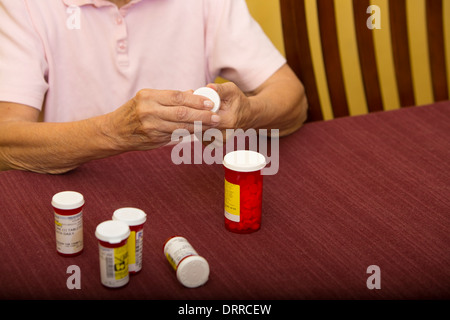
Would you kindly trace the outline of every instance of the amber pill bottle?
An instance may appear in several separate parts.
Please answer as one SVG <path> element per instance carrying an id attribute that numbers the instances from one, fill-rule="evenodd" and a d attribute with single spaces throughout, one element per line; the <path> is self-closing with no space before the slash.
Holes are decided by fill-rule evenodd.
<path id="1" fill-rule="evenodd" d="M 239 150 L 230 152 L 224 156 L 223 164 L 225 172 L 224 201 L 225 228 L 231 232 L 240 233 L 251 233 L 260 229 L 261 225 L 262 210 L 263 180 L 262 170 L 266 164 L 265 156 L 257 152 L 248 150 Z"/>

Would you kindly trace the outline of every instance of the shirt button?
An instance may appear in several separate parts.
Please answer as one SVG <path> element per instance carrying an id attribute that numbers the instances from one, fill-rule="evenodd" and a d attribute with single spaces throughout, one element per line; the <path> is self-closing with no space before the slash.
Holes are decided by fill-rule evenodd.
<path id="1" fill-rule="evenodd" d="M 124 40 L 118 42 L 118 47 L 119 51 L 125 51 L 127 47 L 127 45 L 126 41 L 122 41 Z"/>
<path id="2" fill-rule="evenodd" d="M 117 25 L 121 25 L 123 23 L 123 19 L 121 17 L 117 17 L 116 19 L 116 23 Z"/>

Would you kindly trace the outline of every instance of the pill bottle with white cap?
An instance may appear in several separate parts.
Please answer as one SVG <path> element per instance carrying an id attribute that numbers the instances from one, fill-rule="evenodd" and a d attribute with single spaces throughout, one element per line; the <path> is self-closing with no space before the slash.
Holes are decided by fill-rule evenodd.
<path id="1" fill-rule="evenodd" d="M 223 164 L 225 172 L 224 201 L 225 226 L 227 230 L 237 233 L 250 233 L 259 230 L 261 226 L 263 180 L 262 170 L 266 164 L 265 156 L 255 151 L 247 150 L 239 150 L 230 152 L 224 156 Z"/>
<path id="2" fill-rule="evenodd" d="M 113 220 L 121 221 L 125 223 L 129 226 L 130 230 L 130 234 L 127 242 L 128 244 L 128 264 L 129 272 L 133 274 L 139 272 L 142 268 L 143 244 L 144 228 L 144 224 L 146 221 L 146 213 L 142 210 L 137 208 L 129 207 L 126 207 L 115 210 L 112 217 Z"/>
<path id="3" fill-rule="evenodd" d="M 101 282 L 105 287 L 116 288 L 124 286 L 129 282 L 128 261 L 128 248 L 127 241 L 130 234 L 129 226 L 125 222 L 109 220 L 101 223 L 96 227 L 95 235 L 99 243 L 99 258 Z"/>
<path id="4" fill-rule="evenodd" d="M 51 202 L 54 213 L 56 241 L 56 247 L 58 254 L 68 257 L 79 255 L 83 250 L 83 209 L 85 202 L 82 194 L 74 191 L 63 191 L 54 195 Z"/>
<path id="5" fill-rule="evenodd" d="M 198 254 L 191 245 L 184 237 L 178 236 L 174 236 L 167 240 L 164 246 L 164 254 L 171 265 L 176 272 L 176 276 L 180 283 L 189 288 L 195 288 L 203 285 L 208 281 L 210 270 L 209 265 L 206 259 L 198 255 Z"/>

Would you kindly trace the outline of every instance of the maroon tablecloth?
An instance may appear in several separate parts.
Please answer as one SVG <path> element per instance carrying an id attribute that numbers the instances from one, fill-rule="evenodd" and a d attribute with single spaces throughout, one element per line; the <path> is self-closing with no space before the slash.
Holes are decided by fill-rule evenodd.
<path id="1" fill-rule="evenodd" d="M 278 174 L 264 177 L 263 220 L 261 231 L 246 236 L 225 231 L 223 212 L 223 170 L 221 165 L 176 165 L 171 162 L 171 147 L 147 152 L 135 152 L 88 163 L 69 173 L 61 175 L 46 175 L 16 171 L 0 172 L 0 299 L 450 299 L 450 102 L 426 106 L 307 124 L 293 135 L 280 139 L 280 166 Z M 144 267 L 139 274 L 132 276 L 128 286 L 114 290 L 103 287 L 100 282 L 97 240 L 94 234 L 97 224 L 110 218 L 115 209 L 127 206 L 139 207 L 147 213 L 144 240 Z M 65 258 L 56 254 L 53 212 L 50 203 L 53 194 L 64 190 L 80 191 L 85 197 L 84 224 L 85 250 L 79 257 Z M 198 252 L 208 260 L 211 270 L 210 279 L 204 286 L 194 289 L 185 288 L 179 282 L 162 252 L 164 241 L 172 235 L 181 235 L 187 238 Z M 66 269 L 73 264 L 81 268 L 81 289 L 68 289 L 66 282 L 69 276 Z M 368 289 L 366 281 L 372 275 L 366 272 L 371 264 L 380 267 L 380 289 Z"/>

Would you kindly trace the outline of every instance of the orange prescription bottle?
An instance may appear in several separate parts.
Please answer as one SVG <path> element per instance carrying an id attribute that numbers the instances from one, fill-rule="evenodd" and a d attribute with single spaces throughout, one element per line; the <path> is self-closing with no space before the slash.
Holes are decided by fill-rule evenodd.
<path id="1" fill-rule="evenodd" d="M 224 156 L 223 164 L 225 172 L 224 201 L 225 226 L 227 230 L 237 233 L 249 233 L 254 232 L 260 229 L 261 224 L 263 186 L 263 175 L 260 173 L 266 164 L 265 156 L 255 151 L 243 150 L 239 150 L 230 152 Z"/>

